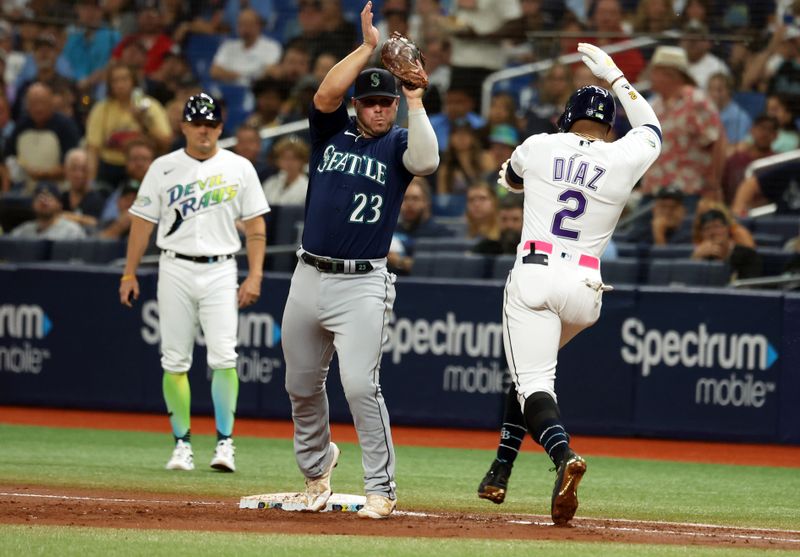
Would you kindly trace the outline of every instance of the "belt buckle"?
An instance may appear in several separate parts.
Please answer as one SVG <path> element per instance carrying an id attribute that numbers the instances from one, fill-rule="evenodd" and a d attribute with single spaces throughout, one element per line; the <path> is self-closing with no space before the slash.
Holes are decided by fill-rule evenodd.
<path id="1" fill-rule="evenodd" d="M 324 272 L 322 268 L 321 269 L 321 264 L 323 261 L 321 258 L 312 256 L 313 263 L 315 268 L 318 272 Z"/>

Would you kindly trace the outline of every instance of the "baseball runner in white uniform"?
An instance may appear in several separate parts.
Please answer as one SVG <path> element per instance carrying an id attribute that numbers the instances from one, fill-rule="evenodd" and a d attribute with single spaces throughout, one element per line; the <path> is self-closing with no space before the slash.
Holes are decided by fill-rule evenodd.
<path id="1" fill-rule="evenodd" d="M 131 307 L 140 294 L 136 272 L 153 230 L 158 223 L 157 244 L 161 251 L 157 292 L 160 327 L 164 396 L 176 445 L 166 468 L 176 470 L 194 469 L 190 427 L 190 394 L 188 377 L 198 323 L 202 328 L 207 346 L 207 363 L 213 372 L 211 388 L 218 440 L 210 467 L 232 473 L 235 469 L 232 435 L 238 393 L 237 356 L 236 349 L 238 317 L 236 309 L 253 304 L 260 295 L 266 236 L 263 216 L 269 208 L 255 170 L 249 160 L 217 146 L 222 127 L 220 108 L 213 98 L 202 93 L 189 98 L 185 106 L 182 127 L 188 146 L 156 159 L 146 174 L 130 212 L 133 217 L 125 267 L 119 291 L 121 304 Z M 235 254 L 242 246 L 235 223 L 239 218 L 244 222 L 249 273 L 238 288 Z"/>
<path id="2" fill-rule="evenodd" d="M 569 447 L 569 438 L 562 424 L 554 388 L 558 350 L 599 318 L 603 291 L 611 289 L 602 282 L 599 258 L 612 234 L 632 188 L 661 152 L 660 122 L 646 100 L 631 86 L 606 52 L 590 44 L 581 43 L 578 48 L 584 62 L 596 76 L 608 82 L 624 107 L 633 129 L 615 142 L 605 142 L 614 120 L 614 99 L 606 89 L 590 86 L 575 91 L 557 125 L 562 133 L 533 135 L 517 147 L 501 171 L 499 183 L 512 191 L 524 194 L 524 219 L 522 240 L 517 249 L 517 259 L 506 283 L 503 310 L 504 340 L 506 355 L 527 431 L 546 451 L 558 470 L 551 502 L 551 513 L 554 523 L 562 526 L 571 520 L 578 506 L 577 487 L 586 469 L 586 462 Z"/>

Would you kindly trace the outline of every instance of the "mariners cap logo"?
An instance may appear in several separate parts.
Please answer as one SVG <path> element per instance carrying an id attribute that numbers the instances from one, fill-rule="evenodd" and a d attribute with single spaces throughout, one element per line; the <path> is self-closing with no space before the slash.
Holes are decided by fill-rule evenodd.
<path id="1" fill-rule="evenodd" d="M 378 87 L 380 84 L 380 75 L 377 73 L 372 73 L 370 76 L 370 82 L 372 87 Z"/>

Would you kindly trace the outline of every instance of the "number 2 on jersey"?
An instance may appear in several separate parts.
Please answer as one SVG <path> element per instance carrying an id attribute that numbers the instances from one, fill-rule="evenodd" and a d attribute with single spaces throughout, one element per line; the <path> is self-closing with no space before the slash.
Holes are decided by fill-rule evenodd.
<path id="1" fill-rule="evenodd" d="M 350 216 L 349 221 L 355 223 L 364 223 L 371 224 L 376 222 L 380 219 L 383 200 L 382 195 L 376 194 L 369 197 L 363 193 L 355 193 L 353 201 L 355 207 Z M 369 208 L 367 206 L 369 200 Z"/>
<path id="2" fill-rule="evenodd" d="M 580 231 L 564 227 L 562 224 L 565 219 L 576 219 L 583 215 L 586 209 L 587 201 L 583 193 L 577 190 L 567 189 L 559 195 L 558 200 L 563 203 L 569 206 L 557 212 L 554 216 L 551 232 L 557 236 L 574 240 L 579 239 Z M 570 206 L 573 199 L 577 204 L 574 208 Z"/>

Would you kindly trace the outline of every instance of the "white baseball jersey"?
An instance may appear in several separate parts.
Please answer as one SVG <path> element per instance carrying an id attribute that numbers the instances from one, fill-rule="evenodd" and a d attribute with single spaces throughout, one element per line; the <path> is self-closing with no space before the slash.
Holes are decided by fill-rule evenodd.
<path id="1" fill-rule="evenodd" d="M 599 258 L 607 245 L 634 185 L 660 154 L 661 142 L 652 129 L 642 125 L 630 131 L 623 137 L 612 143 L 588 140 L 574 133 L 540 134 L 530 137 L 514 150 L 510 164 L 515 173 L 524 179 L 524 221 L 522 239 L 518 252 L 524 250 L 525 242 L 531 240 L 550 242 L 560 251 L 585 254 Z"/>
<path id="2" fill-rule="evenodd" d="M 210 159 L 202 161 L 193 158 L 181 149 L 158 158 L 151 165 L 142 183 L 130 213 L 154 223 L 158 223 L 157 246 L 162 249 L 193 256 L 212 256 L 236 253 L 242 246 L 235 224 L 236 219 L 247 220 L 263 214 L 270 210 L 253 165 L 246 159 L 230 151 L 221 149 Z"/>

